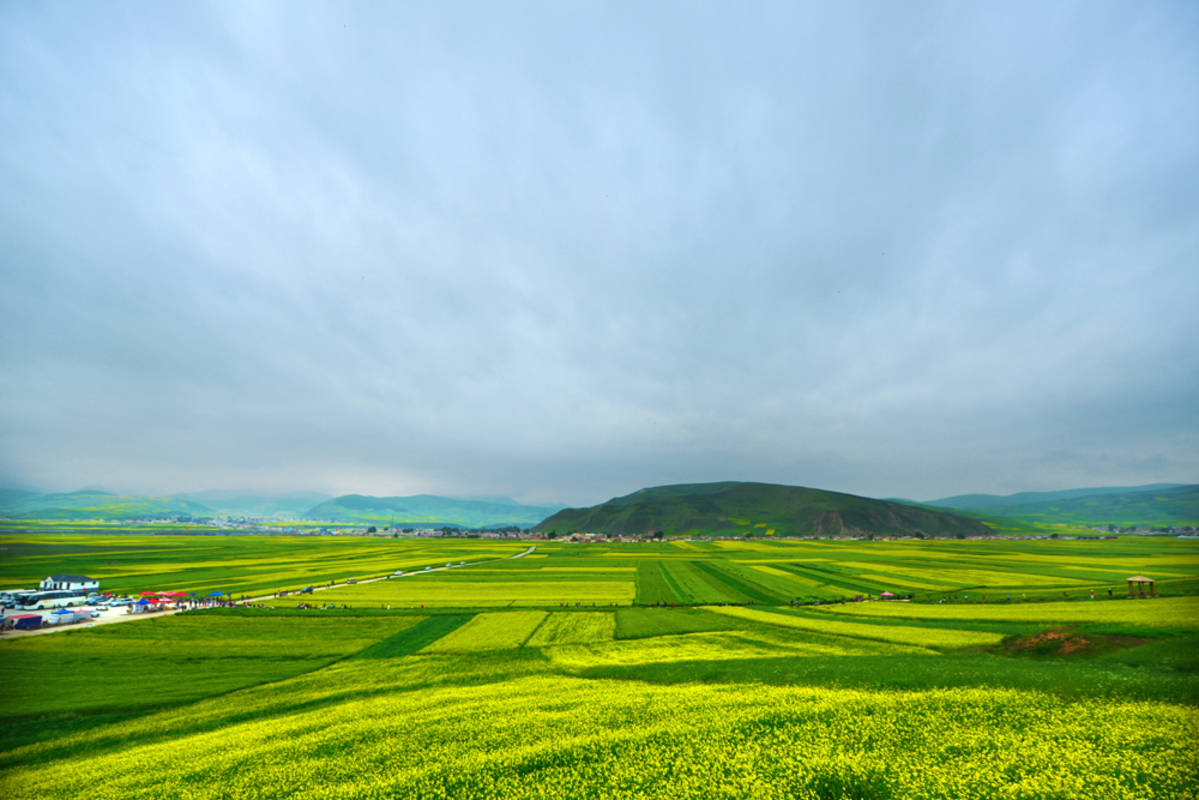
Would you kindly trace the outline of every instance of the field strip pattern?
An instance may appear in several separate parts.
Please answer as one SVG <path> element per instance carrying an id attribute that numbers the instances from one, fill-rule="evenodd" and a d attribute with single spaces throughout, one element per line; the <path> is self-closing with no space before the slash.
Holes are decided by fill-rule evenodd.
<path id="1" fill-rule="evenodd" d="M 836 635 L 877 640 L 933 648 L 954 648 L 993 645 L 1002 640 L 1003 635 L 998 633 L 912 626 L 883 626 L 818 619 L 782 612 L 732 606 L 714 606 L 707 610 L 733 617 L 780 626 Z"/>

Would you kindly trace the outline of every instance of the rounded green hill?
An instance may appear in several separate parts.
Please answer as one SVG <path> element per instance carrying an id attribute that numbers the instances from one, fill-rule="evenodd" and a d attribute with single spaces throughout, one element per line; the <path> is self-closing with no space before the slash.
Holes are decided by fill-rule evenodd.
<path id="1" fill-rule="evenodd" d="M 892 536 L 915 535 L 934 537 L 981 536 L 991 532 L 983 523 L 957 514 L 836 492 L 794 486 L 749 482 L 694 483 L 647 488 L 589 508 L 565 509 L 539 523 L 534 530 L 564 534 L 578 531 L 611 535 L 639 535 L 661 531 L 666 535 L 694 535 L 857 536 Z"/>

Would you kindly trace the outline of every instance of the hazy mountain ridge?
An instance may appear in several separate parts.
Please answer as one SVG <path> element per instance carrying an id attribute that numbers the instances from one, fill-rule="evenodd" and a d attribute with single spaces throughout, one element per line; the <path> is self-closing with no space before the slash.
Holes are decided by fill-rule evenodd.
<path id="1" fill-rule="evenodd" d="M 221 516 L 325 521 L 373 525 L 394 523 L 423 527 L 450 525 L 471 528 L 489 526 L 500 527 L 517 526 L 528 527 L 559 510 L 562 506 L 540 506 L 424 495 L 400 497 L 375 497 L 357 494 L 334 497 L 318 492 L 259 493 L 230 490 L 213 490 L 165 496 L 124 495 L 96 490 L 42 493 L 17 489 L 0 489 L 0 515 L 18 519 L 74 520 L 123 520 L 184 517 L 209 518 Z"/>
<path id="2" fill-rule="evenodd" d="M 641 534 L 658 531 L 671 535 L 694 533 L 704 535 L 815 535 L 838 536 L 874 535 L 973 536 L 990 534 L 990 529 L 977 520 L 944 511 L 811 488 L 750 482 L 722 482 L 651 487 L 587 508 L 565 509 L 537 524 L 535 530 L 564 534 L 579 531 L 618 535 Z"/>
<path id="3" fill-rule="evenodd" d="M 319 492 L 259 493 L 236 490 L 208 490 L 173 495 L 175 498 L 204 505 L 219 515 L 254 517 L 302 518 L 302 514 L 310 508 L 332 498 L 330 494 Z"/>
<path id="4" fill-rule="evenodd" d="M 13 506 L 37 496 L 42 493 L 36 491 L 30 490 L 10 488 L 0 488 L 0 511 L 11 506 Z"/>
<path id="5" fill-rule="evenodd" d="M 774 528 L 778 534 L 800 530 L 868 531 L 920 529 L 927 535 L 940 535 L 931 517 L 921 522 L 912 513 L 938 514 L 958 509 L 976 520 L 1002 519 L 1077 525 L 1170 526 L 1199 524 L 1199 485 L 1160 483 L 1134 487 L 1100 487 L 1047 492 L 1023 492 L 1006 496 L 979 494 L 960 495 L 926 503 L 897 499 L 877 500 L 841 493 L 772 484 L 727 482 L 649 488 L 587 508 L 567 509 L 560 505 L 525 505 L 505 497 L 483 499 L 457 498 L 426 494 L 383 497 L 355 494 L 334 497 L 318 492 L 263 493 L 234 490 L 213 490 L 162 496 L 127 495 L 95 489 L 45 493 L 24 489 L 0 488 L 0 516 L 19 519 L 76 520 L 92 519 L 113 521 L 152 518 L 208 518 L 220 516 L 323 521 L 370 525 L 397 524 L 414 527 L 453 525 L 467 528 L 512 526 L 643 533 L 647 530 L 696 529 L 741 532 Z M 825 504 L 828 514 L 817 517 L 799 508 L 805 504 Z M 727 508 L 712 498 L 740 486 Z M 746 505 L 746 487 L 759 487 L 760 499 Z M 786 498 L 770 494 L 766 487 L 794 493 Z M 802 503 L 795 492 L 807 492 Z"/>
<path id="6" fill-rule="evenodd" d="M 35 494 L 28 496 L 10 498 L 8 494 L 0 494 L 0 513 L 10 517 L 29 519 L 83 519 L 114 520 L 190 516 L 212 516 L 212 510 L 201 504 L 168 496 L 131 496 L 91 490 L 83 490 L 75 492 Z"/>
<path id="7" fill-rule="evenodd" d="M 1082 488 L 1053 491 L 1027 491 L 1007 495 L 979 494 L 968 494 L 946 497 L 935 500 L 921 501 L 923 505 L 964 509 L 987 509 L 1036 503 L 1068 500 L 1092 496 L 1146 492 L 1180 488 L 1187 484 L 1163 483 L 1155 483 L 1136 486 L 1115 486 Z"/>
<path id="8" fill-rule="evenodd" d="M 1103 491 L 1080 494 L 1092 490 L 1076 490 L 1054 493 L 1022 493 L 1008 498 L 1017 498 L 1045 494 L 1056 495 L 1052 499 L 991 505 L 960 505 L 956 507 L 970 513 L 1028 521 L 1082 525 L 1153 526 L 1179 526 L 1199 524 L 1199 484 L 1152 484 L 1144 487 L 1107 487 Z M 988 497 L 984 495 L 966 495 L 945 500 L 955 500 Z M 946 501 L 937 501 L 941 507 L 952 507 L 942 504 Z"/>
<path id="9" fill-rule="evenodd" d="M 478 500 L 465 500 L 425 494 L 408 496 L 379 497 L 357 494 L 350 494 L 328 500 L 307 510 L 304 515 L 305 519 L 373 524 L 443 524 L 474 528 L 487 526 L 502 527 L 514 525 L 525 527 L 531 526 L 559 510 L 559 507 L 500 503 Z"/>

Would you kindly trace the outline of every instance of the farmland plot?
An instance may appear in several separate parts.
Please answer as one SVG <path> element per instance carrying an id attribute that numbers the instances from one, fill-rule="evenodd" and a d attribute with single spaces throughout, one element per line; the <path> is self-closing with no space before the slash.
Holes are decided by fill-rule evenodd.
<path id="1" fill-rule="evenodd" d="M 520 648 L 546 617 L 546 611 L 520 611 L 506 613 L 481 613 L 466 624 L 424 648 L 421 653 L 465 653 Z"/>
<path id="2" fill-rule="evenodd" d="M 880 602 L 816 607 L 823 614 L 923 620 L 987 620 L 1017 622 L 1063 623 L 1118 623 L 1150 627 L 1175 627 L 1181 624 L 1199 629 L 1199 597 L 1176 597 L 1147 600 L 1109 599 L 1027 603 L 973 603 L 923 604 Z"/>
<path id="3" fill-rule="evenodd" d="M 578 644 L 609 641 L 613 639 L 615 628 L 615 614 L 605 612 L 557 612 L 548 615 L 527 642 L 527 646 L 548 646 L 570 644 Z"/>
<path id="4" fill-rule="evenodd" d="M 753 621 L 833 635 L 877 640 L 931 648 L 953 648 L 996 644 L 1004 637 L 998 633 L 913 626 L 877 625 L 843 622 L 839 620 L 823 619 L 805 615 L 737 607 L 712 607 L 710 611 Z"/>
<path id="5" fill-rule="evenodd" d="M 316 595 L 315 602 L 360 606 L 431 607 L 471 608 L 476 607 L 555 607 L 563 604 L 608 605 L 616 603 L 627 604 L 632 601 L 635 589 L 632 581 L 578 579 L 565 581 L 522 579 L 475 580 L 475 573 L 464 570 L 451 577 L 440 572 L 352 586 L 339 586 Z M 295 604 L 294 598 L 280 598 L 264 601 L 271 605 L 286 606 Z"/>
<path id="6" fill-rule="evenodd" d="M 900 797 L 908 798 L 1131 797 L 1150 790 L 1157 796 L 1191 798 L 1199 775 L 1189 749 L 1178 746 L 1176 736 L 1195 741 L 1196 716 L 1192 709 L 1155 702 L 1077 702 L 1035 693 L 970 689 L 889 692 L 753 686 L 657 685 L 540 674 L 483 685 L 439 686 L 419 692 L 403 691 L 404 671 L 349 662 L 327 669 L 322 682 L 307 677 L 271 690 L 249 690 L 143 720 L 115 724 L 108 732 L 122 742 L 78 750 L 75 758 L 13 767 L 4 782 L 13 800 L 86 797 L 127 800 L 175 795 L 201 799 L 234 796 L 311 798 L 396 796 L 513 797 L 744 797 L 748 786 L 755 798 Z M 265 719 L 248 712 L 285 700 L 295 710 Z M 365 694 L 328 703 L 332 686 L 360 686 Z M 67 739 L 58 746 L 81 748 L 82 741 Z"/>
<path id="7" fill-rule="evenodd" d="M 1199 739 L 1199 599 L 1190 595 L 1147 600 L 953 604 L 884 602 L 788 607 L 792 593 L 831 596 L 871 592 L 942 570 L 1024 576 L 1030 596 L 1069 577 L 1120 576 L 1125 562 L 1151 563 L 1139 572 L 1194 578 L 1193 552 L 1175 543 L 799 542 L 754 541 L 640 545 L 548 543 L 531 557 L 321 592 L 310 599 L 354 606 L 348 610 L 233 609 L 1 642 L 0 674 L 9 688 L 0 706 L 0 790 L 16 800 L 194 798 L 564 797 L 829 798 L 1196 798 Z M 286 560 L 271 544 L 234 570 L 245 579 Z M 624 604 L 593 611 L 571 596 L 589 587 Z M 1095 649 L 1061 652 L 1046 647 L 1076 635 Z M 201 568 L 212 573 L 231 552 L 217 547 Z M 38 676 L 58 671 L 96 679 L 48 682 Z M 152 565 L 140 554 L 127 574 Z M 684 607 L 697 598 L 713 598 L 710 607 Z"/>

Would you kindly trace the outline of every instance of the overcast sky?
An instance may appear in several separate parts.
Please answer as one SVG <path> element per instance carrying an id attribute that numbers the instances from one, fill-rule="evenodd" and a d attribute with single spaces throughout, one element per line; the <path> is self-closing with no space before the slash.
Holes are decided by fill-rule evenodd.
<path id="1" fill-rule="evenodd" d="M 449 494 L 504 493 L 523 500 L 589 504 L 648 485 L 741 478 L 923 500 L 966 491 L 1002 492 L 1199 479 L 1199 5 L 1190 2 L 978 3 L 265 3 L 3 3 L 0 18 L 0 484 L 63 490 L 94 484 L 132 493 L 234 488 Z"/>

